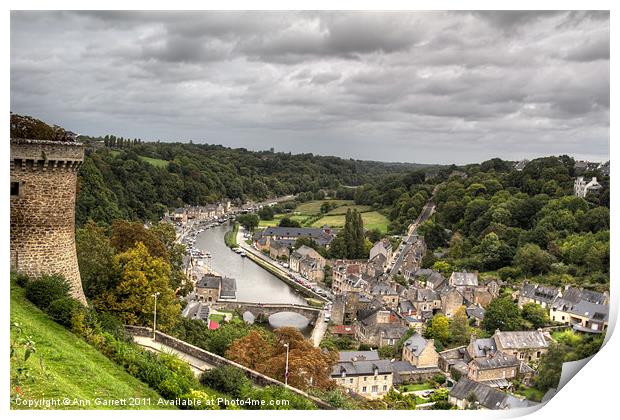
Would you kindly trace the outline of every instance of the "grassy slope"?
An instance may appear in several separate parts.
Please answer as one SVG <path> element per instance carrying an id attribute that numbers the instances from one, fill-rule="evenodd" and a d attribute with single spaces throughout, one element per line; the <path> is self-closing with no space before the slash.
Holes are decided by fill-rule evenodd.
<path id="1" fill-rule="evenodd" d="M 11 288 L 11 322 L 20 322 L 26 335 L 30 335 L 36 344 L 37 352 L 26 362 L 33 377 L 20 386 L 24 398 L 73 398 L 88 399 L 94 402 L 94 398 L 128 398 L 133 397 L 150 398 L 154 405 L 160 395 L 140 381 L 130 375 L 80 338 L 51 320 L 41 311 L 25 299 L 23 289 L 12 283 Z M 43 356 L 43 370 L 40 366 L 39 356 Z M 11 365 L 11 376 L 13 376 L 15 366 Z M 147 405 L 142 407 L 121 407 L 124 408 L 148 408 Z M 15 335 L 12 330 L 11 339 Z M 90 408 L 106 408 L 100 406 Z M 157 408 L 156 404 L 150 408 Z"/>

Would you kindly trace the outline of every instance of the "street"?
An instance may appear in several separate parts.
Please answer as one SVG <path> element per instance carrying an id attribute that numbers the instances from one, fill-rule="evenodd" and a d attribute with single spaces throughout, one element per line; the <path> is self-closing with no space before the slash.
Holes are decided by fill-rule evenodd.
<path id="1" fill-rule="evenodd" d="M 407 235 L 401 243 L 401 247 L 404 243 L 402 250 L 399 248 L 394 254 L 399 251 L 398 257 L 396 257 L 391 269 L 389 275 L 393 276 L 398 273 L 405 257 L 411 248 L 416 231 L 419 226 L 431 217 L 435 209 L 435 205 L 430 200 L 423 208 L 421 213 L 416 220 L 409 226 Z"/>

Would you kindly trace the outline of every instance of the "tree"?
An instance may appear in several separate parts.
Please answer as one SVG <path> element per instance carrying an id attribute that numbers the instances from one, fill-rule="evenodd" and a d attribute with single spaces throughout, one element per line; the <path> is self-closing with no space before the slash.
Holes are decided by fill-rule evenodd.
<path id="1" fill-rule="evenodd" d="M 168 258 L 165 246 L 153 232 L 145 228 L 143 223 L 137 222 L 131 222 L 123 220 L 115 220 L 112 225 L 112 235 L 109 243 L 115 248 L 116 252 L 124 252 L 135 247 L 138 242 L 142 243 L 148 249 L 148 253 L 154 257 L 161 258 L 167 261 Z"/>
<path id="2" fill-rule="evenodd" d="M 229 348 L 226 353 L 226 357 L 254 370 L 266 358 L 271 358 L 273 349 L 270 343 L 256 330 L 251 330 L 246 336 L 235 341 Z"/>
<path id="3" fill-rule="evenodd" d="M 94 299 L 95 306 L 98 310 L 110 312 L 116 315 L 123 323 L 133 325 L 147 325 L 152 326 L 153 319 L 154 301 L 152 294 L 159 292 L 157 302 L 158 328 L 164 331 L 170 330 L 176 323 L 181 311 L 180 306 L 169 283 L 170 265 L 161 258 L 152 256 L 144 244 L 138 242 L 135 247 L 114 256 L 113 262 L 115 269 L 119 275 L 118 284 L 112 289 L 106 291 Z"/>
<path id="4" fill-rule="evenodd" d="M 447 243 L 449 239 L 449 235 L 448 234 L 443 226 L 430 220 L 429 220 L 420 225 L 419 230 L 420 235 L 423 235 L 428 249 L 430 250 L 434 250 L 441 247 L 444 247 Z"/>
<path id="5" fill-rule="evenodd" d="M 312 386 L 324 389 L 330 389 L 333 385 L 330 374 L 332 365 L 337 361 L 336 353 L 317 348 L 309 341 L 295 328 L 286 327 L 275 330 L 275 338 L 273 342 L 267 341 L 254 334 L 249 338 L 242 338 L 233 343 L 226 355 L 239 363 L 248 362 L 254 365 L 254 369 L 266 375 L 279 380 L 284 378 L 285 372 L 287 344 L 289 352 L 289 370 L 288 383 L 292 386 L 302 389 L 306 389 Z"/>
<path id="6" fill-rule="evenodd" d="M 275 212 L 272 206 L 263 206 L 258 212 L 258 214 L 261 220 L 273 220 L 274 218 Z"/>
<path id="7" fill-rule="evenodd" d="M 115 281 L 116 276 L 113 269 L 113 258 L 115 251 L 111 244 L 110 239 L 105 228 L 99 226 L 91 220 L 82 228 L 76 230 L 76 245 L 79 269 L 84 291 L 86 296 L 91 299 L 113 286 Z"/>
<path id="8" fill-rule="evenodd" d="M 258 215 L 254 214 L 242 214 L 238 216 L 237 215 L 236 221 L 240 224 L 247 230 L 251 232 L 259 225 L 260 221 Z"/>
<path id="9" fill-rule="evenodd" d="M 534 379 L 534 383 L 536 388 L 544 392 L 551 388 L 557 388 L 561 377 L 562 367 L 567 349 L 564 345 L 552 343 L 546 353 L 541 357 L 538 368 L 538 372 Z"/>
<path id="10" fill-rule="evenodd" d="M 498 329 L 502 331 L 512 331 L 519 330 L 522 324 L 522 320 L 520 314 L 517 304 L 512 301 L 510 297 L 505 297 L 501 298 L 496 298 L 492 300 L 486 310 L 482 325 L 485 330 L 490 334 L 492 334 Z"/>
<path id="11" fill-rule="evenodd" d="M 444 346 L 448 343 L 450 338 L 449 325 L 449 320 L 445 315 L 441 314 L 437 314 L 431 319 L 431 324 L 426 330 L 425 334 L 427 338 L 432 338 L 440 342 Z"/>
<path id="12" fill-rule="evenodd" d="M 482 262 L 484 270 L 495 270 L 510 264 L 512 256 L 511 250 L 509 246 L 500 240 L 497 234 L 493 232 L 486 235 L 481 242 L 478 250 L 482 255 Z"/>
<path id="13" fill-rule="evenodd" d="M 289 217 L 285 217 L 280 220 L 278 226 L 283 227 L 288 227 L 297 228 L 301 227 L 300 223 L 298 221 L 294 220 Z"/>
<path id="14" fill-rule="evenodd" d="M 549 318 L 546 310 L 536 303 L 531 302 L 523 305 L 523 307 L 521 311 L 521 315 L 524 320 L 530 323 L 532 328 L 537 329 L 546 326 L 549 322 Z"/>
<path id="15" fill-rule="evenodd" d="M 455 313 L 450 321 L 449 326 L 449 332 L 450 338 L 453 344 L 458 345 L 463 345 L 469 342 L 470 338 L 471 331 L 471 327 L 469 325 L 465 306 L 461 306 Z"/>
<path id="16" fill-rule="evenodd" d="M 518 249 L 513 260 L 513 264 L 521 268 L 522 272 L 527 275 L 534 275 L 547 273 L 550 269 L 553 262 L 555 262 L 555 257 L 542 249 L 538 245 L 532 244 L 526 244 Z"/>

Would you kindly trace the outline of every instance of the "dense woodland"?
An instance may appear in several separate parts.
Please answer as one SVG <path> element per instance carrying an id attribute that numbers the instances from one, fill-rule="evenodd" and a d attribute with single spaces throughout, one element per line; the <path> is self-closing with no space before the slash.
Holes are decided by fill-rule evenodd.
<path id="1" fill-rule="evenodd" d="M 77 224 L 82 225 L 90 218 L 107 224 L 118 218 L 137 220 L 158 220 L 166 209 L 186 205 L 202 205 L 226 198 L 239 202 L 302 193 L 318 194 L 322 190 L 355 190 L 345 187 L 362 185 L 374 179 L 383 179 L 386 175 L 404 173 L 418 166 L 411 164 L 393 164 L 301 154 L 295 155 L 287 153 L 257 152 L 214 145 L 185 143 L 129 142 L 121 148 L 106 147 L 103 140 L 94 140 L 83 137 L 79 139 L 88 143 L 87 156 L 79 174 L 79 191 L 77 201 Z"/>

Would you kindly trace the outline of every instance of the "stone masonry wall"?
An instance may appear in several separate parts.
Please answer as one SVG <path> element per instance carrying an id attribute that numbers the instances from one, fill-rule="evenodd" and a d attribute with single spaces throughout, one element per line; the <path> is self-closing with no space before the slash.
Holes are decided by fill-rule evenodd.
<path id="1" fill-rule="evenodd" d="M 264 387 L 264 386 L 275 385 L 285 387 L 284 383 L 264 375 L 235 362 L 205 350 L 166 334 L 156 331 L 156 337 L 155 341 L 197 358 L 217 367 L 224 366 L 233 366 L 240 369 L 245 372 L 246 376 L 257 385 Z M 287 385 L 286 388 L 295 393 L 314 402 L 320 409 L 334 409 L 329 404 L 298 389 Z M 129 334 L 139 336 L 152 336 L 152 329 L 146 327 L 125 325 L 125 329 Z"/>
<path id="2" fill-rule="evenodd" d="M 76 143 L 55 142 L 11 139 L 11 183 L 18 183 L 18 193 L 10 198 L 11 211 L 10 234 L 11 267 L 17 271 L 32 276 L 38 276 L 42 274 L 62 274 L 72 286 L 72 296 L 86 304 L 78 266 L 75 241 L 75 211 L 77 171 L 83 159 L 84 152 L 82 144 Z"/>

